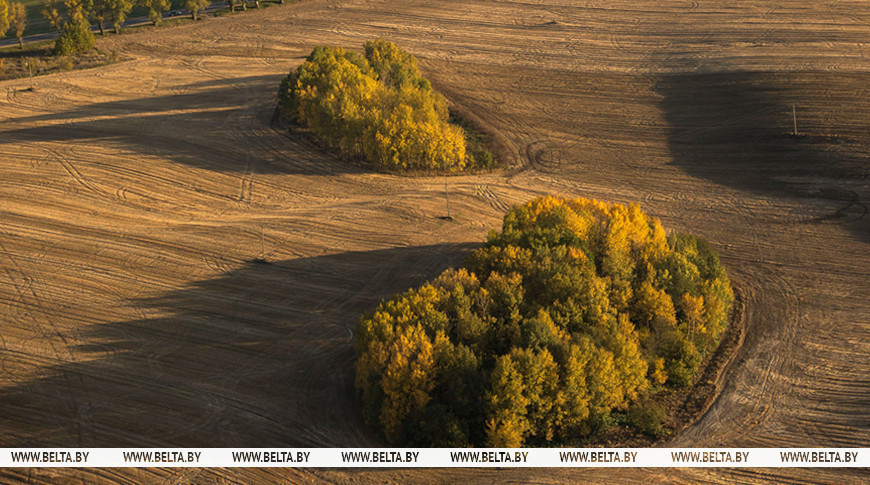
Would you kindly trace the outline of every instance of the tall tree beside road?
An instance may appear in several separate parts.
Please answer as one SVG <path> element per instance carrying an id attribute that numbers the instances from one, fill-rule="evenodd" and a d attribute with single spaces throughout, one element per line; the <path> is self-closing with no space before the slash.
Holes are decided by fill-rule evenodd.
<path id="1" fill-rule="evenodd" d="M 9 13 L 9 5 L 8 0 L 0 0 L 0 36 L 4 35 L 9 28 L 10 24 Z"/>
<path id="2" fill-rule="evenodd" d="M 162 20 L 162 13 L 170 9 L 171 5 L 169 0 L 137 0 L 137 4 L 147 9 L 149 18 L 155 26 Z"/>
<path id="3" fill-rule="evenodd" d="M 63 17 L 60 10 L 61 3 L 60 0 L 46 0 L 42 7 L 41 12 L 51 25 L 57 30 L 58 34 L 62 34 Z"/>
<path id="4" fill-rule="evenodd" d="M 115 34 L 120 33 L 120 29 L 133 7 L 133 0 L 106 0 L 108 19 L 112 22 Z"/>
<path id="5" fill-rule="evenodd" d="M 93 7 L 91 14 L 92 18 L 97 22 L 100 32 L 101 36 L 105 35 L 104 28 L 103 24 L 108 16 L 108 8 L 109 10 L 108 0 L 94 0 Z"/>
<path id="6" fill-rule="evenodd" d="M 65 55 L 88 51 L 94 46 L 95 40 L 87 17 L 93 9 L 93 0 L 66 0 L 64 4 L 66 15 L 62 13 L 57 2 L 52 0 L 47 0 L 42 12 L 58 30 L 60 35 L 55 44 L 55 52 L 59 55 Z"/>
<path id="7" fill-rule="evenodd" d="M 198 20 L 198 11 L 202 9 L 208 5 L 209 1 L 207 0 L 185 0 L 184 7 L 189 11 L 190 11 L 194 20 Z"/>
<path id="8" fill-rule="evenodd" d="M 24 50 L 23 39 L 23 34 L 27 25 L 27 18 L 26 9 L 22 3 L 18 2 L 15 2 L 10 5 L 9 14 L 9 30 L 15 34 L 19 41 L 20 48 Z"/>

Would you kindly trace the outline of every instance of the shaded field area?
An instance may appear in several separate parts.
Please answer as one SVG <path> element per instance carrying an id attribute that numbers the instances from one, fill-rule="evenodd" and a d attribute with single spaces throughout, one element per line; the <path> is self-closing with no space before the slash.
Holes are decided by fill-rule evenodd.
<path id="1" fill-rule="evenodd" d="M 469 248 L 462 245 L 438 245 L 335 254 L 266 263 L 248 263 L 219 277 L 158 296 L 129 302 L 140 310 L 143 318 L 81 327 L 72 352 L 100 357 L 73 363 L 58 363 L 44 370 L 43 376 L 0 391 L 0 402 L 7 411 L 0 420 L 0 426 L 10 441 L 33 447 L 65 446 L 71 433 L 78 436 L 76 446 L 93 447 L 137 446 L 146 435 L 150 446 L 210 447 L 215 446 L 337 446 L 351 442 L 356 446 L 373 446 L 377 443 L 360 423 L 361 417 L 344 403 L 352 401 L 352 340 L 356 321 L 345 316 L 369 311 L 374 303 L 389 295 L 389 288 L 402 289 L 421 283 L 424 276 L 458 263 Z M 326 421 L 347 434 L 328 436 L 321 427 Z M 16 358 L 11 355 L 4 363 L 15 366 Z M 275 394 L 293 398 L 275 400 Z"/>
<path id="2" fill-rule="evenodd" d="M 720 396 L 701 419 L 682 433 L 670 446 L 750 447 L 870 446 L 870 226 L 866 205 L 870 199 L 868 66 L 863 44 L 870 33 L 870 5 L 858 1 L 811 5 L 801 2 L 609 2 L 606 6 L 554 0 L 544 2 L 311 0 L 291 6 L 103 39 L 97 47 L 132 57 L 133 61 L 37 78 L 0 82 L 0 186 L 0 446 L 377 446 L 380 438 L 360 421 L 352 389 L 352 332 L 360 313 L 373 309 L 380 299 L 432 277 L 460 260 L 496 226 L 507 207 L 544 193 L 638 203 L 668 227 L 710 239 L 744 298 L 745 344 L 724 373 Z M 270 125 L 279 80 L 316 45 L 330 43 L 352 48 L 376 36 L 387 37 L 419 58 L 422 70 L 457 112 L 488 132 L 511 169 L 489 174 L 413 178 L 370 173 L 334 158 Z M 615 471 L 503 470 L 13 470 L 0 471 L 3 481 L 261 481 L 387 483 L 613 481 Z M 620 470 L 617 477 L 625 483 L 860 482 L 861 471 L 828 469 L 704 470 Z M 793 135 L 792 105 L 797 115 L 798 136 Z M 448 194 L 452 220 L 444 219 Z M 271 265 L 251 262 L 262 255 Z"/>

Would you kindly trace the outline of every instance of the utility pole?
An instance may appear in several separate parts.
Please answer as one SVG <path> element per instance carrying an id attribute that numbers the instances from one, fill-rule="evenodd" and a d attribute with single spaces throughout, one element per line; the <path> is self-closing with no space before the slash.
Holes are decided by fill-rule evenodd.
<path id="1" fill-rule="evenodd" d="M 797 126 L 796 121 L 796 108 L 794 103 L 793 106 L 793 112 L 794 132 L 794 136 L 798 136 Z"/>
<path id="2" fill-rule="evenodd" d="M 452 219 L 452 218 L 450 214 L 449 197 L 449 193 L 447 183 L 445 180 L 445 197 L 446 199 L 447 219 Z"/>

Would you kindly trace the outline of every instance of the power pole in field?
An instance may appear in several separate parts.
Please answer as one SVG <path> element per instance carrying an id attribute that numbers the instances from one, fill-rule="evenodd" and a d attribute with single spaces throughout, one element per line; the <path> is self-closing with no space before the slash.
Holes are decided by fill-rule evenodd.
<path id="1" fill-rule="evenodd" d="M 445 192 L 446 204 L 447 214 L 446 218 L 449 220 L 452 219 L 450 212 L 449 199 L 449 194 L 447 182 L 445 180 Z"/>
<path id="2" fill-rule="evenodd" d="M 793 114 L 794 132 L 794 136 L 798 136 L 798 133 L 796 121 L 796 108 L 794 103 L 793 106 Z"/>
<path id="3" fill-rule="evenodd" d="M 265 260 L 265 256 L 264 239 L 265 239 L 264 232 L 264 225 L 261 225 L 261 254 L 260 259 Z"/>

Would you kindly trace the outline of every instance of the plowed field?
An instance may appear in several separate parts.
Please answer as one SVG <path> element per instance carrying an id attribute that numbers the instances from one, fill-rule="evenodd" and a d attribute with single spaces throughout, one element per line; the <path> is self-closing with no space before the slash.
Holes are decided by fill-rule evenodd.
<path id="1" fill-rule="evenodd" d="M 669 446 L 759 447 L 870 446 L 870 58 L 870 3 L 863 1 L 632 1 L 313 0 L 174 28 L 121 35 L 100 42 L 134 60 L 94 69 L 37 77 L 33 92 L 23 80 L 0 82 L 0 88 L 0 264 L 0 447 L 73 446 L 91 447 L 376 446 L 384 444 L 360 420 L 352 389 L 353 333 L 358 316 L 389 296 L 455 265 L 498 224 L 507 207 L 544 193 L 637 203 L 672 229 L 698 233 L 711 240 L 745 299 L 746 341 L 727 370 L 721 394 L 707 413 Z M 489 132 L 510 169 L 482 175 L 406 177 L 372 173 L 345 163 L 271 126 L 277 84 L 315 45 L 329 43 L 354 48 L 381 35 L 418 56 L 424 72 L 460 112 Z M 860 482 L 867 471 L 816 468 L 808 470 L 366 470 L 2 470 L 0 480 L 260 483 L 268 481 L 377 483 L 514 482 Z M 799 135 L 792 137 L 794 105 Z M 453 220 L 446 221 L 446 190 Z"/>

